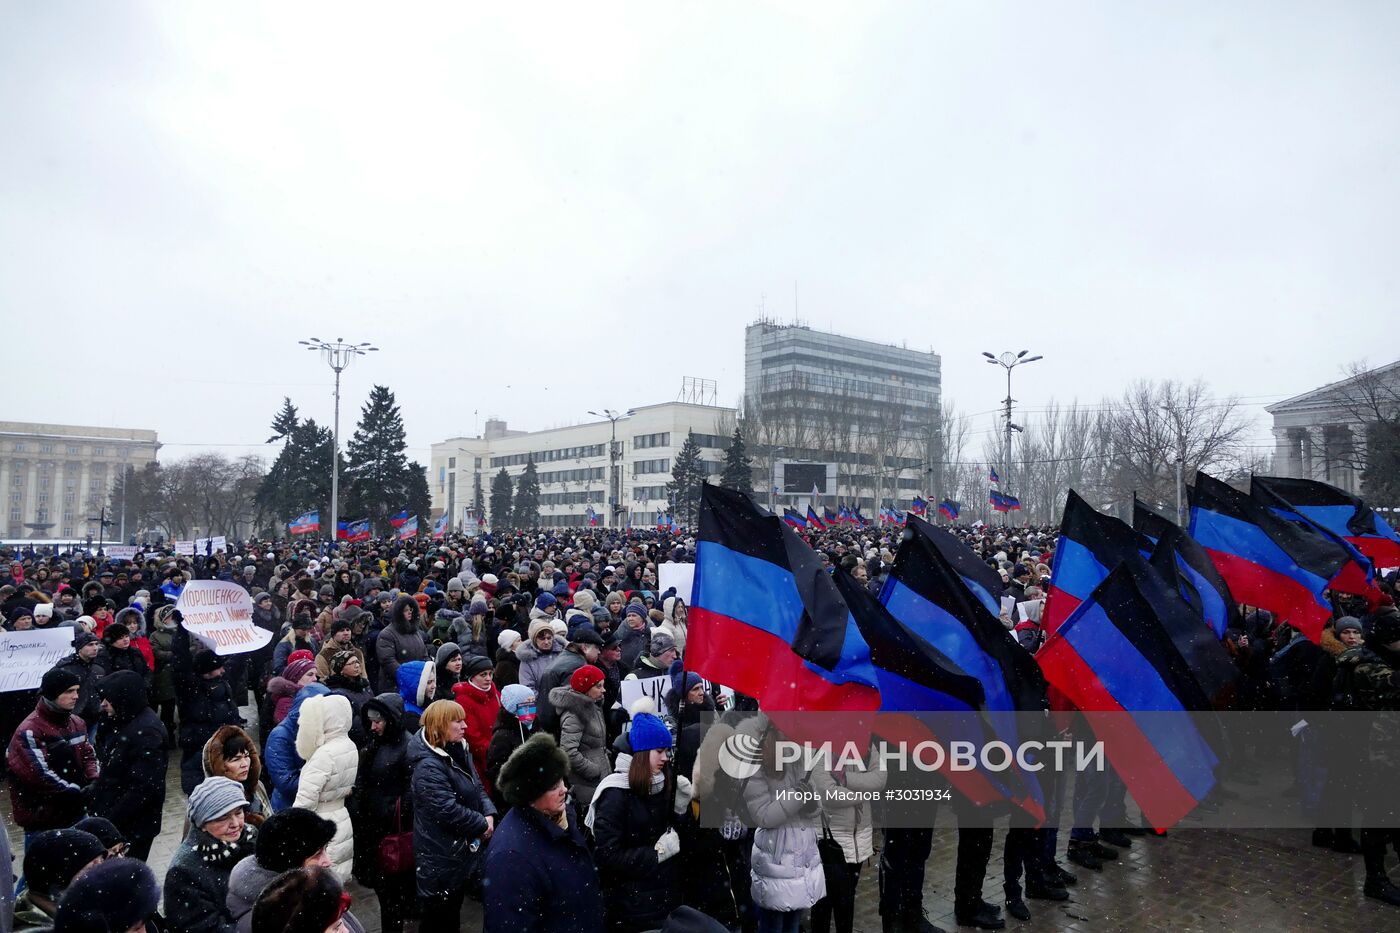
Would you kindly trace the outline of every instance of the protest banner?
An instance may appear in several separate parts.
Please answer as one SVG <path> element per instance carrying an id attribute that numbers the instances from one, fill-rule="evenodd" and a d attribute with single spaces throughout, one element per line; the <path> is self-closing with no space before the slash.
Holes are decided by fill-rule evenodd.
<path id="1" fill-rule="evenodd" d="M 178 555 L 189 556 L 202 555 L 209 553 L 228 550 L 226 536 L 218 536 L 211 538 L 205 538 L 190 540 L 182 540 L 174 542 L 174 552 Z"/>
<path id="2" fill-rule="evenodd" d="M 692 602 L 691 597 L 693 586 L 695 563 L 684 563 L 668 562 L 657 566 L 659 592 L 664 592 L 674 586 L 679 597 L 689 606 Z"/>
<path id="3" fill-rule="evenodd" d="M 225 656 L 243 653 L 261 648 L 271 640 L 272 633 L 255 625 L 252 620 L 252 604 L 248 592 L 235 583 L 215 580 L 195 580 L 186 584 L 175 607 L 183 614 L 183 627 L 214 650 L 217 655 Z"/>
<path id="4" fill-rule="evenodd" d="M 655 703 L 657 710 L 664 710 L 664 698 L 671 690 L 670 676 L 658 675 L 652 677 L 633 679 L 624 679 L 621 683 L 620 704 L 629 711 L 635 702 L 644 697 L 650 698 Z M 733 690 L 727 687 L 717 687 L 712 682 L 702 680 L 708 692 L 713 692 L 717 689 L 720 694 L 729 698 L 732 706 Z"/>
<path id="5" fill-rule="evenodd" d="M 72 640 L 76 630 L 66 626 L 55 629 L 34 629 L 22 631 L 0 631 L 0 692 L 35 689 L 39 687 L 43 674 L 54 666 L 59 660 L 72 653 Z"/>
<path id="6" fill-rule="evenodd" d="M 125 560 L 130 561 L 135 559 L 140 550 L 138 546 L 122 545 L 108 545 L 103 548 L 104 555 L 109 559 Z"/>

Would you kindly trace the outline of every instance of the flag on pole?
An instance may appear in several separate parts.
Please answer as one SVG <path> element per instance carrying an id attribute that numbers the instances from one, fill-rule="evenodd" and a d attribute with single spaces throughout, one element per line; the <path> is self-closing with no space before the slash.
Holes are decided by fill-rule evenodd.
<path id="1" fill-rule="evenodd" d="M 960 503 L 944 497 L 940 503 L 938 509 L 943 516 L 951 521 L 955 521 L 959 518 L 960 512 Z"/>
<path id="2" fill-rule="evenodd" d="M 913 514 L 920 517 L 926 516 L 928 501 L 917 495 L 913 499 L 909 511 Z"/>
<path id="3" fill-rule="evenodd" d="M 590 505 L 587 509 L 586 512 L 587 519 L 589 526 L 597 526 L 599 521 L 598 516 L 594 507 Z"/>
<path id="4" fill-rule="evenodd" d="M 447 531 L 448 521 L 448 517 L 445 512 L 434 524 L 432 537 L 436 539 L 444 538 Z"/>
<path id="5" fill-rule="evenodd" d="M 416 537 L 418 533 L 418 520 L 417 516 L 413 516 L 401 523 L 398 527 L 398 539 L 404 540 Z"/>
<path id="6" fill-rule="evenodd" d="M 805 516 L 808 526 L 816 530 L 824 530 L 825 524 L 822 520 L 816 513 L 813 507 L 809 505 Z"/>
<path id="7" fill-rule="evenodd" d="M 320 530 L 319 511 L 311 511 L 302 514 L 287 525 L 290 533 L 295 535 L 316 532 Z"/>
<path id="8" fill-rule="evenodd" d="M 346 533 L 344 537 L 348 542 L 353 543 L 367 541 L 371 539 L 371 522 L 368 518 L 362 520 L 344 523 Z"/>
<path id="9" fill-rule="evenodd" d="M 783 511 L 782 520 L 791 527 L 795 529 L 800 528 L 805 528 L 807 524 L 805 517 L 790 508 L 785 507 Z"/>
<path id="10" fill-rule="evenodd" d="M 389 518 L 389 524 L 395 528 L 399 528 L 405 524 L 409 519 L 409 512 L 405 509 Z"/>
<path id="11" fill-rule="evenodd" d="M 994 467 L 989 467 L 989 478 L 990 482 L 995 484 L 999 484 L 999 478 L 997 473 Z"/>

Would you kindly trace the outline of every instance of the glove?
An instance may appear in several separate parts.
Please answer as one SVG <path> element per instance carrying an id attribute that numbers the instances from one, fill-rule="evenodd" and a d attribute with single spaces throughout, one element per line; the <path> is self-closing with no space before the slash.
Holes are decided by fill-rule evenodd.
<path id="1" fill-rule="evenodd" d="M 658 863 L 664 862 L 679 853 L 680 843 L 678 835 L 674 829 L 669 829 L 659 839 L 654 847 L 658 858 Z"/>
<path id="2" fill-rule="evenodd" d="M 675 811 L 676 815 L 684 815 L 693 797 L 693 783 L 683 775 L 679 775 L 676 780 Z"/>

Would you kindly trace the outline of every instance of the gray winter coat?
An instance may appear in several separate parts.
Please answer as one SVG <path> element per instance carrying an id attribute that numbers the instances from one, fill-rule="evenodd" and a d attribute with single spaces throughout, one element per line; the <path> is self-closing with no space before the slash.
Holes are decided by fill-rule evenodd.
<path id="1" fill-rule="evenodd" d="M 566 643 L 556 636 L 553 651 L 541 654 L 530 641 L 525 640 L 516 648 L 516 656 L 520 664 L 518 682 L 538 693 L 540 681 L 548 670 L 564 651 Z"/>
<path id="2" fill-rule="evenodd" d="M 570 765 L 570 780 L 574 796 L 580 807 L 587 808 L 600 780 L 612 770 L 606 751 L 606 726 L 601 707 L 587 696 L 566 685 L 553 688 L 550 692 L 550 699 L 559 717 L 561 736 L 560 745 L 567 754 Z"/>

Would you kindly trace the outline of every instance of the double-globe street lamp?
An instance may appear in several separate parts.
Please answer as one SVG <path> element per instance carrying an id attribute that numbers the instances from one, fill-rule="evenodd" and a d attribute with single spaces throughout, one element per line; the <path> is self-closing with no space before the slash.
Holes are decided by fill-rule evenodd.
<path id="1" fill-rule="evenodd" d="M 1004 425 L 1003 470 L 1006 474 L 1004 488 L 1013 488 L 1010 460 L 1011 440 L 1013 431 L 1022 431 L 1021 427 L 1014 424 L 1012 419 L 1014 400 L 1011 393 L 1011 372 L 1016 366 L 1033 362 L 1043 359 L 1041 355 L 1028 356 L 1030 351 L 1022 350 L 1015 353 L 1007 351 L 998 356 L 986 351 L 981 352 L 988 363 L 1002 366 L 1006 370 L 1007 380 L 1007 395 L 1004 401 Z"/>

